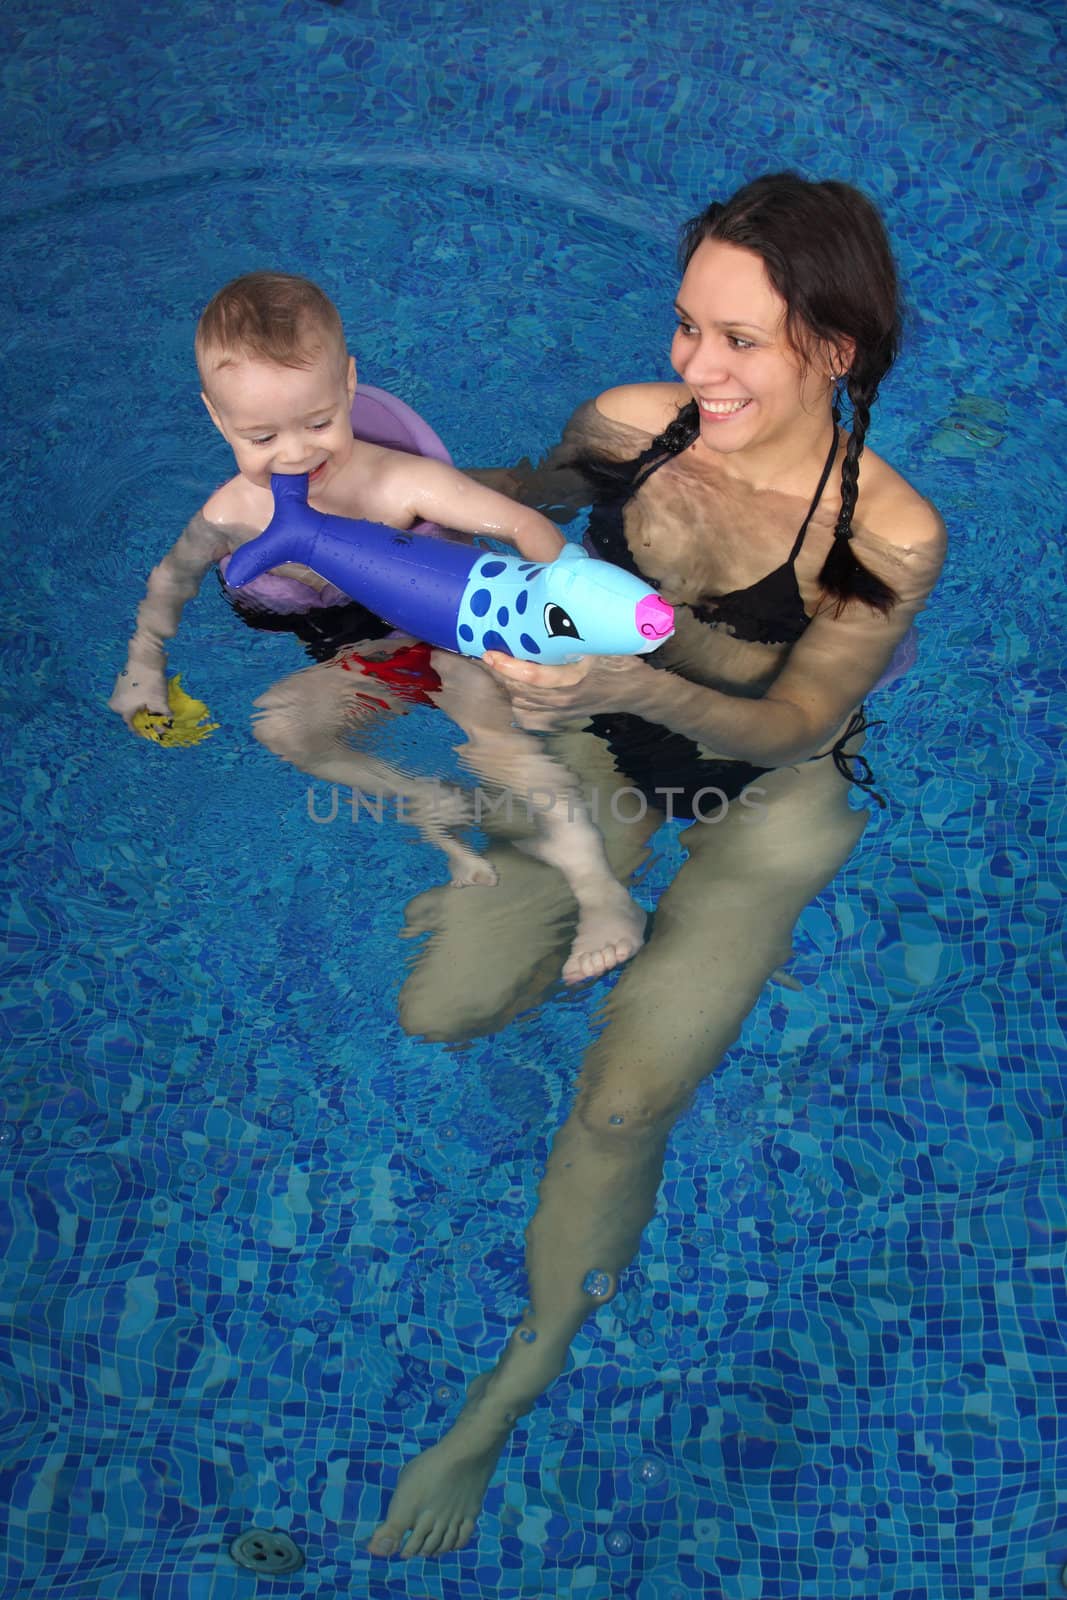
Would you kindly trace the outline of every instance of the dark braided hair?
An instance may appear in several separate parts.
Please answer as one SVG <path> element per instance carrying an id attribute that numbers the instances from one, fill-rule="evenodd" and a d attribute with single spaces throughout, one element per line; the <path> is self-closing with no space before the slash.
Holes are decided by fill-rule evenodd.
<path id="1" fill-rule="evenodd" d="M 851 550 L 852 519 L 857 500 L 860 460 L 878 387 L 896 359 L 900 336 L 900 311 L 896 270 L 884 225 L 874 205 L 858 190 L 840 181 L 808 181 L 791 171 L 757 177 L 725 202 L 716 202 L 683 226 L 680 253 L 683 272 L 701 243 L 717 239 L 754 253 L 763 261 L 769 280 L 786 305 L 786 336 L 803 361 L 812 361 L 820 347 L 833 349 L 848 340 L 855 346 L 852 361 L 839 385 L 832 415 L 837 425 L 842 391 L 851 409 L 851 434 L 841 468 L 841 507 L 830 552 L 819 575 L 820 586 L 838 601 L 837 612 L 847 600 L 858 599 L 885 614 L 897 600 L 895 592 L 860 563 Z M 660 440 L 685 421 L 691 408 L 686 407 Z M 694 402 L 690 426 L 695 439 L 699 416 Z"/>

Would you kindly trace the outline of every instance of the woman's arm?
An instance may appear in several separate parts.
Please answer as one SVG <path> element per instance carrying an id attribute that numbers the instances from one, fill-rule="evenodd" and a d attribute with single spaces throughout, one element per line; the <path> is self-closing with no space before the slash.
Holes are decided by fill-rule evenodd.
<path id="1" fill-rule="evenodd" d="M 557 522 L 569 521 L 595 498 L 596 489 L 583 464 L 591 460 L 624 461 L 636 458 L 691 397 L 687 387 L 672 382 L 622 385 L 580 405 L 568 421 L 559 440 L 535 465 L 526 456 L 510 468 L 464 469 L 468 477 L 523 504 L 539 508 Z"/>
<path id="2" fill-rule="evenodd" d="M 589 434 L 595 430 L 596 409 L 594 401 L 586 401 L 574 414 L 568 422 L 559 441 L 535 464 L 526 456 L 508 468 L 462 469 L 471 480 L 524 505 L 539 509 L 557 522 L 568 522 L 593 499 L 592 486 L 577 464 L 577 459 L 589 446 Z"/>
<path id="3" fill-rule="evenodd" d="M 923 606 L 940 573 L 945 551 L 944 527 L 936 511 L 913 497 L 922 510 L 913 513 L 908 542 L 889 543 L 857 532 L 856 556 L 894 588 L 899 600 L 886 618 L 855 600 L 836 618 L 827 607 L 814 619 L 765 696 L 759 699 L 730 695 L 691 682 L 671 672 L 659 671 L 637 658 L 585 658 L 569 667 L 549 668 L 491 653 L 485 661 L 509 682 L 515 707 L 529 725 L 607 711 L 628 711 L 692 739 L 721 756 L 770 767 L 795 764 L 821 751 L 882 675 L 896 647 Z"/>

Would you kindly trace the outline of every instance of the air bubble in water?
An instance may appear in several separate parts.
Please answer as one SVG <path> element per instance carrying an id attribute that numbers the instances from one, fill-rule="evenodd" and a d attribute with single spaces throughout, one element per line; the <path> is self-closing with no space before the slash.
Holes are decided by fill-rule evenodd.
<path id="1" fill-rule="evenodd" d="M 657 1485 L 663 1482 L 666 1476 L 666 1467 L 659 1459 L 653 1456 L 642 1456 L 634 1463 L 632 1474 L 635 1480 L 649 1487 Z"/>
<path id="2" fill-rule="evenodd" d="M 604 1299 L 611 1295 L 613 1287 L 613 1279 L 609 1273 L 599 1269 L 595 1269 L 587 1273 L 582 1283 L 583 1292 L 596 1299 Z"/>

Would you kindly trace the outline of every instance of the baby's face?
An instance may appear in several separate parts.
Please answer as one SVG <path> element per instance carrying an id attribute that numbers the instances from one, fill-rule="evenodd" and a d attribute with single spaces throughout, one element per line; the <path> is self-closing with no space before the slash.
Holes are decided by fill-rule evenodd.
<path id="1" fill-rule="evenodd" d="M 252 357 L 234 356 L 209 372 L 210 394 L 203 397 L 214 422 L 233 449 L 239 473 L 259 487 L 269 488 L 271 474 L 309 474 L 309 494 L 313 497 L 347 462 L 353 450 L 350 410 L 355 384 L 355 367 L 350 357 L 340 361 L 335 351 L 321 351 L 307 367 L 291 368 Z"/>

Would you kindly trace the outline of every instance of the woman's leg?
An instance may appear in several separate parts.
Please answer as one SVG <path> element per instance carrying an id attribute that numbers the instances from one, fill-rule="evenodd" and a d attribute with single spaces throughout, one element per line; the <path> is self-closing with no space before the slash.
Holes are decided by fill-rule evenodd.
<path id="1" fill-rule="evenodd" d="M 691 856 L 659 904 L 651 938 L 609 997 L 605 1030 L 588 1053 L 571 1113 L 554 1142 L 526 1239 L 530 1306 L 496 1367 L 473 1384 L 461 1415 L 443 1440 L 405 1467 L 385 1520 L 370 1540 L 371 1553 L 388 1554 L 408 1535 L 404 1555 L 428 1555 L 458 1548 L 470 1538 L 487 1484 L 512 1426 L 563 1369 L 571 1340 L 585 1318 L 613 1293 L 619 1274 L 632 1258 L 655 1204 L 667 1137 L 698 1082 L 716 1066 L 735 1038 L 769 975 L 788 957 L 795 918 L 845 863 L 864 827 L 867 815 L 849 810 L 845 785 L 829 763 L 814 763 L 760 780 L 767 802 L 757 809 L 734 803 L 721 823 L 695 824 L 685 836 Z"/>
<path id="2" fill-rule="evenodd" d="M 499 877 L 499 890 L 491 897 L 456 896 L 437 886 L 415 897 L 407 906 L 406 933 L 411 937 L 429 933 L 400 992 L 400 1023 L 409 1034 L 452 1043 L 501 1030 L 518 1014 L 538 1004 L 557 984 L 569 950 L 574 948 L 580 909 L 571 886 L 560 871 L 546 864 L 534 847 L 536 821 L 506 797 L 498 804 L 489 799 L 479 818 L 491 841 L 486 857 Z M 611 805 L 616 791 L 625 785 L 604 742 L 582 731 L 551 737 L 547 749 L 571 773 L 579 774 L 580 795 L 593 806 L 608 869 L 619 886 L 630 881 L 648 862 L 648 841 L 664 818 L 653 810 L 632 821 L 626 808 Z"/>

